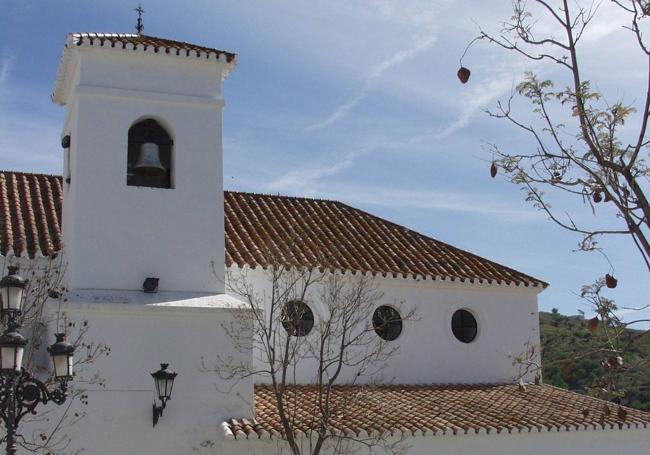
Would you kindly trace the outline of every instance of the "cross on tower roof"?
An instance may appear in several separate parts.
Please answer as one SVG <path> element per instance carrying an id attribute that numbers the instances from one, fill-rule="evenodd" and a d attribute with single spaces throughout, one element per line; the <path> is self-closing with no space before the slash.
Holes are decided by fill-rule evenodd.
<path id="1" fill-rule="evenodd" d="M 142 20 L 142 15 L 145 11 L 140 4 L 139 4 L 137 8 L 133 10 L 138 13 L 138 16 L 136 26 L 136 30 L 139 36 L 142 32 L 144 28 Z"/>

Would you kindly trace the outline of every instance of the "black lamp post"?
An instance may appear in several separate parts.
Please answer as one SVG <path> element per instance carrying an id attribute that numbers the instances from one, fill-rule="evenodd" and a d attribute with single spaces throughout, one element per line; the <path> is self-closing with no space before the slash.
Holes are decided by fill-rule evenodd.
<path id="1" fill-rule="evenodd" d="M 24 349 L 28 341 L 19 333 L 20 325 L 15 318 L 21 314 L 25 289 L 27 281 L 19 275 L 17 267 L 9 267 L 9 274 L 0 280 L 0 297 L 2 301 L 2 322 L 5 327 L 4 332 L 0 337 L 0 414 L 6 430 L 6 455 L 16 455 L 16 432 L 22 417 L 28 414 L 35 414 L 38 403 L 45 404 L 51 401 L 58 405 L 64 404 L 67 397 L 67 384 L 72 378 L 72 371 L 74 347 L 65 340 L 65 334 L 56 334 L 56 342 L 48 348 L 54 367 L 54 376 L 58 384 L 53 390 L 49 390 L 44 383 L 34 377 L 22 365 Z"/>
<path id="2" fill-rule="evenodd" d="M 170 398 L 175 378 L 177 373 L 169 369 L 169 365 L 162 362 L 160 370 L 150 374 L 153 377 L 156 390 L 156 394 L 161 403 L 161 406 L 157 406 L 154 400 L 153 409 L 153 424 L 154 428 L 162 414 L 167 402 Z"/>

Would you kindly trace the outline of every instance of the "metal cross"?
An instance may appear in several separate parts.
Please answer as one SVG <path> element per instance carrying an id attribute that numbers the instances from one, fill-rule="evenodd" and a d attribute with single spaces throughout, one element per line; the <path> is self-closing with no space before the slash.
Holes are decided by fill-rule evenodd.
<path id="1" fill-rule="evenodd" d="M 137 22 L 136 26 L 136 30 L 139 36 L 140 35 L 141 35 L 144 28 L 142 20 L 142 15 L 145 11 L 139 3 L 138 8 L 134 9 L 138 14 Z"/>

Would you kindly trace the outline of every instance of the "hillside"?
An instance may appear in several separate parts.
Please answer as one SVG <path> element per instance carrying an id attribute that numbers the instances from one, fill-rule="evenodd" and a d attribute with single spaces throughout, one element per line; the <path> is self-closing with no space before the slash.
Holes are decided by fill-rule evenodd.
<path id="1" fill-rule="evenodd" d="M 587 330 L 585 320 L 580 316 L 566 316 L 554 311 L 550 313 L 540 312 L 540 327 L 543 350 L 542 358 L 544 383 L 585 393 L 597 378 L 603 377 L 604 369 L 601 363 L 603 359 L 602 354 L 587 354 L 605 346 L 602 328 L 592 333 Z M 650 334 L 644 335 L 641 331 L 630 330 L 626 331 L 626 341 L 630 347 L 624 358 L 623 366 L 615 371 L 620 390 L 625 391 L 620 403 L 650 412 L 650 339 Z"/>

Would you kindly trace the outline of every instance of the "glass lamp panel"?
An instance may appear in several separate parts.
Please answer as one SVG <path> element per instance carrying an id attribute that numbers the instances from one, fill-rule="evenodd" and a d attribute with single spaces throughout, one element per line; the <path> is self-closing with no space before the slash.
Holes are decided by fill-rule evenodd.
<path id="1" fill-rule="evenodd" d="M 163 378 L 156 380 L 156 387 L 158 394 L 159 398 L 164 398 L 167 396 L 166 393 L 167 380 Z"/>
<path id="2" fill-rule="evenodd" d="M 172 392 L 173 385 L 174 383 L 174 379 L 170 379 L 169 381 L 168 379 L 168 396 L 170 399 Z"/>
<path id="3" fill-rule="evenodd" d="M 2 370 L 13 370 L 20 371 L 22 364 L 22 360 L 24 351 L 23 347 L 12 346 L 10 347 L 4 347 L 0 348 L 0 366 Z"/>
<path id="4" fill-rule="evenodd" d="M 22 367 L 22 363 L 24 351 L 24 347 L 21 347 L 23 346 L 15 348 L 16 352 L 15 367 L 16 371 L 20 371 Z"/>
<path id="5" fill-rule="evenodd" d="M 15 347 L 2 347 L 0 350 L 0 368 L 3 370 L 11 370 L 15 368 Z"/>
<path id="6" fill-rule="evenodd" d="M 57 378 L 66 377 L 71 375 L 71 368 L 69 365 L 69 358 L 67 354 L 63 354 L 53 356 L 54 373 Z M 71 362 L 71 355 L 70 360 Z"/>
<path id="7" fill-rule="evenodd" d="M 73 371 L 74 359 L 73 355 L 69 355 L 68 358 L 68 376 L 71 377 L 73 376 Z"/>
<path id="8" fill-rule="evenodd" d="M 22 306 L 22 298 L 24 289 L 20 287 L 15 287 L 9 286 L 1 289 L 2 305 L 3 310 L 16 311 L 20 311 Z"/>

